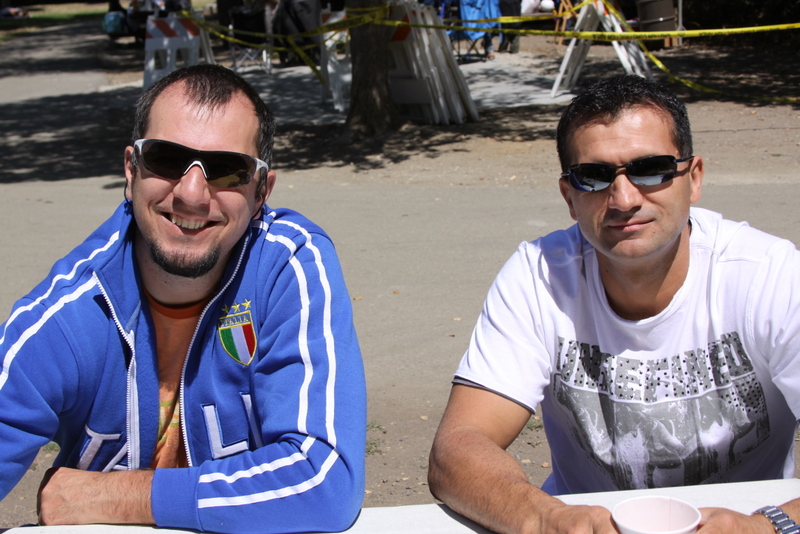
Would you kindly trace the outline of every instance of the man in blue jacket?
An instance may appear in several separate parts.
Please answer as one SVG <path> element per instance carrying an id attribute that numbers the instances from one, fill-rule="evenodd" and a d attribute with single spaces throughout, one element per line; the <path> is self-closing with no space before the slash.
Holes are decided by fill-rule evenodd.
<path id="1" fill-rule="evenodd" d="M 251 86 L 225 67 L 201 65 L 174 72 L 144 92 L 137 106 L 132 145 L 125 150 L 126 199 L 112 217 L 52 269 L 50 275 L 14 307 L 0 334 L 0 495 L 5 496 L 25 472 L 41 446 L 56 440 L 62 450 L 40 489 L 39 513 L 42 524 L 129 523 L 233 533 L 341 531 L 353 523 L 363 499 L 366 401 L 363 367 L 341 269 L 329 237 L 318 227 L 296 212 L 265 205 L 277 177 L 270 168 L 274 129 L 272 114 Z"/>

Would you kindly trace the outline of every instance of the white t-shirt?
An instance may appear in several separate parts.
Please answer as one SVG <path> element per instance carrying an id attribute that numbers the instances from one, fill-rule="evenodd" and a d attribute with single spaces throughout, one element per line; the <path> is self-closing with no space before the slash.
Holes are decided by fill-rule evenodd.
<path id="1" fill-rule="evenodd" d="M 575 493 L 791 477 L 794 473 L 793 443 L 800 412 L 800 253 L 793 244 L 700 208 L 691 208 L 691 256 L 687 278 L 666 309 L 654 317 L 638 321 L 621 320 L 609 306 L 599 274 L 595 249 L 582 237 L 577 225 L 519 246 L 492 285 L 468 349 L 456 373 L 456 382 L 468 381 L 512 399 L 532 411 L 540 403 L 552 455 L 553 473 L 542 488 L 553 494 Z"/>

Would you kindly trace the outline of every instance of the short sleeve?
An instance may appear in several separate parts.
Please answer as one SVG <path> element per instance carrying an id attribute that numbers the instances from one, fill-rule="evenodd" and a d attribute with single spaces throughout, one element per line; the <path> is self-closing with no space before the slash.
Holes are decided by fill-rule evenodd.
<path id="1" fill-rule="evenodd" d="M 538 297 L 531 264 L 531 258 L 527 243 L 523 243 L 503 267 L 490 288 L 481 313 L 470 340 L 470 344 L 456 372 L 456 376 L 506 397 L 524 406 L 532 412 L 542 399 L 546 388 L 550 381 L 551 359 L 546 350 L 540 311 L 542 303 Z"/>

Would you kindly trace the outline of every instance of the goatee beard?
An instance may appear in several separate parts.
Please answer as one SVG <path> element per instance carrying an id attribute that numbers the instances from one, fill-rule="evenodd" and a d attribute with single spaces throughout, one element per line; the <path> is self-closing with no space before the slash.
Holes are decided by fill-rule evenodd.
<path id="1" fill-rule="evenodd" d="M 211 249 L 205 256 L 198 258 L 191 258 L 187 256 L 182 256 L 177 254 L 169 256 L 154 243 L 150 243 L 149 245 L 151 258 L 159 267 L 169 274 L 181 277 L 195 279 L 203 276 L 207 274 L 217 265 L 220 256 L 220 252 L 218 248 Z"/>

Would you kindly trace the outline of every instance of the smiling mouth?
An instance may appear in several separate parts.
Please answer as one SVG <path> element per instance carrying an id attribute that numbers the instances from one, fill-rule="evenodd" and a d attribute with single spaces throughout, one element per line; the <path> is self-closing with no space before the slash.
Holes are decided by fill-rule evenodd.
<path id="1" fill-rule="evenodd" d="M 203 220 L 192 221 L 184 219 L 172 214 L 170 218 L 171 222 L 177 226 L 186 229 L 191 230 L 195 230 L 204 228 L 212 223 L 209 221 L 201 221 Z"/>

